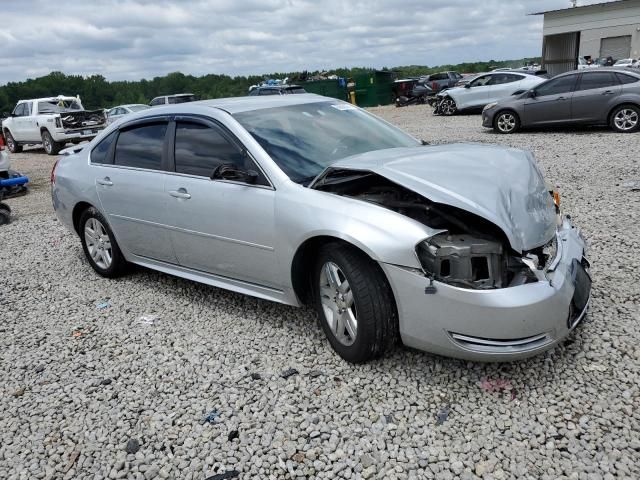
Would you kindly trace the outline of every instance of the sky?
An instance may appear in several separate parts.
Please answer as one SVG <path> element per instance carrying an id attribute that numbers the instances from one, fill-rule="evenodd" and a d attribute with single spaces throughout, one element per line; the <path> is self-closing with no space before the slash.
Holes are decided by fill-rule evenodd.
<path id="1" fill-rule="evenodd" d="M 196 76 L 209 73 L 241 75 L 361 66 L 380 68 L 415 64 L 432 66 L 470 61 L 513 59 L 541 55 L 542 16 L 528 16 L 531 12 L 569 7 L 569 0 L 187 0 L 0 0 L 0 84 L 45 75 L 52 71 L 83 75 L 100 74 L 110 80 L 139 80 L 178 71 Z M 599 1 L 579 0 L 579 6 Z"/>

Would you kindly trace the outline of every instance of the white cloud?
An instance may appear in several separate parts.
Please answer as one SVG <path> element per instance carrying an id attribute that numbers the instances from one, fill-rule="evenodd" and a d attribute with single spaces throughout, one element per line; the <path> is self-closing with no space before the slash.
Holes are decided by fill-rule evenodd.
<path id="1" fill-rule="evenodd" d="M 108 0 L 51 2 L 47 0 L 22 0 L 18 2 L 2 2 L 3 27 L 0 33 L 0 84 L 46 74 L 55 69 L 70 74 L 101 74 L 111 80 L 148 78 L 174 71 L 198 75 L 209 73 L 255 74 L 306 69 L 312 70 L 345 66 L 368 66 L 375 67 L 420 64 L 434 65 L 467 61 L 516 58 L 538 55 L 541 49 L 542 17 L 526 15 L 532 11 L 569 7 L 567 0 L 512 1 L 496 0 L 374 0 L 345 2 L 340 0 Z"/>

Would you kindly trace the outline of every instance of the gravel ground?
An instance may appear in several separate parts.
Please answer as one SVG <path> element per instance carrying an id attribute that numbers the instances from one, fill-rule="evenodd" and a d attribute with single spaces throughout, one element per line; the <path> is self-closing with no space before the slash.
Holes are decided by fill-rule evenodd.
<path id="1" fill-rule="evenodd" d="M 48 184 L 52 158 L 37 150 L 11 156 L 14 168 L 32 177 L 32 193 L 9 201 L 15 214 L 13 223 L 0 229 L 0 479 L 72 478 L 203 479 L 236 469 L 242 478 L 449 478 L 587 479 L 640 478 L 640 315 L 638 306 L 640 298 L 640 194 L 622 184 L 639 179 L 640 135 L 618 135 L 602 129 L 532 132 L 500 137 L 480 127 L 479 116 L 433 117 L 426 106 L 401 108 L 381 107 L 372 111 L 430 142 L 474 141 L 505 144 L 533 150 L 547 177 L 561 187 L 565 212 L 570 212 L 589 238 L 594 286 L 590 318 L 560 347 L 532 359 L 509 364 L 481 364 L 458 361 L 400 348 L 384 359 L 361 366 L 348 365 L 333 353 L 309 310 L 293 309 L 141 269 L 115 282 L 97 277 L 84 259 L 79 240 L 57 222 L 51 207 Z M 281 374 L 291 367 L 298 372 L 284 379 Z M 140 321 L 144 314 L 158 316 L 152 321 Z"/>

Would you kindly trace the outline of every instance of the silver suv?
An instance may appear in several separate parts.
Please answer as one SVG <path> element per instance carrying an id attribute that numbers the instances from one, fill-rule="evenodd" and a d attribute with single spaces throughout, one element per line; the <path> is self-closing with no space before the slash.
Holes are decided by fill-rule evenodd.
<path id="1" fill-rule="evenodd" d="M 198 100 L 197 96 L 191 93 L 185 93 L 181 94 L 176 94 L 156 97 L 150 102 L 150 106 L 159 106 L 171 104 L 177 104 L 191 102 Z"/>

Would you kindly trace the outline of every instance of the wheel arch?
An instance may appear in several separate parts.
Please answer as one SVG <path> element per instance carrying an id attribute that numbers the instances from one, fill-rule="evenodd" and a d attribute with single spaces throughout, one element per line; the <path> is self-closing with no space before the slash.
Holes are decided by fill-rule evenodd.
<path id="1" fill-rule="evenodd" d="M 369 252 L 354 242 L 336 236 L 328 235 L 318 235 L 306 239 L 297 249 L 293 257 L 290 274 L 292 287 L 297 298 L 300 303 L 306 305 L 310 304 L 311 300 L 312 287 L 310 274 L 314 266 L 314 261 L 320 249 L 325 245 L 329 243 L 338 243 L 353 248 L 373 261 L 378 267 L 388 283 L 390 282 L 384 271 L 378 264 L 378 260 Z"/>
<path id="2" fill-rule="evenodd" d="M 78 235 L 80 235 L 79 226 L 80 220 L 80 216 L 81 218 L 83 212 L 89 208 L 96 207 L 88 202 L 80 201 L 74 207 L 72 213 L 72 220 L 74 229 Z"/>
<path id="3" fill-rule="evenodd" d="M 610 124 L 612 119 L 613 114 L 615 110 L 623 106 L 627 105 L 635 107 L 636 109 L 640 109 L 640 105 L 639 104 L 632 101 L 628 101 L 624 100 L 616 103 L 609 111 L 607 115 L 607 124 Z"/>

